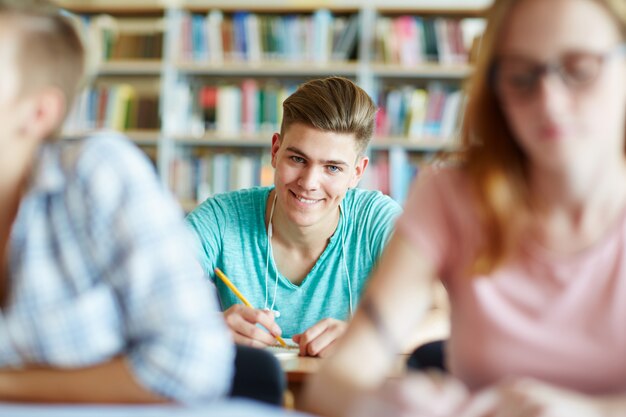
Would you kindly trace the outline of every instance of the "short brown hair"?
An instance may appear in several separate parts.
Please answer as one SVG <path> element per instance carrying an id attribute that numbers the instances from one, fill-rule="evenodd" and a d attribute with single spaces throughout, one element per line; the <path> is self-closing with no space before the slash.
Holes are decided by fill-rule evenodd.
<path id="1" fill-rule="evenodd" d="M 19 91 L 23 93 L 47 86 L 53 86 L 58 88 L 64 93 L 67 114 L 84 76 L 85 58 L 85 51 L 79 35 L 70 19 L 62 15 L 59 8 L 46 0 L 0 0 L 0 19 L 4 20 L 14 28 L 18 45 L 16 61 L 17 68 L 21 75 L 21 83 Z"/>
<path id="2" fill-rule="evenodd" d="M 289 97 L 283 102 L 283 117 L 281 129 L 282 136 L 290 125 L 297 123 L 301 123 L 323 131 L 354 134 L 358 151 L 361 155 L 365 150 L 374 132 L 376 108 L 372 100 L 366 92 L 350 80 L 342 77 L 328 77 L 330 78 L 312 80 L 303 84 Z"/>

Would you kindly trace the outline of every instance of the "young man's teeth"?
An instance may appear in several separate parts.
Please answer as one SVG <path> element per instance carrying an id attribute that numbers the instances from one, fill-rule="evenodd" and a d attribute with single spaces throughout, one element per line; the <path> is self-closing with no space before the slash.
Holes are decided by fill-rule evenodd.
<path id="1" fill-rule="evenodd" d="M 301 202 L 302 202 L 306 204 L 312 204 L 316 202 L 318 200 L 310 200 L 303 198 L 299 196 L 297 196 L 297 199 Z"/>

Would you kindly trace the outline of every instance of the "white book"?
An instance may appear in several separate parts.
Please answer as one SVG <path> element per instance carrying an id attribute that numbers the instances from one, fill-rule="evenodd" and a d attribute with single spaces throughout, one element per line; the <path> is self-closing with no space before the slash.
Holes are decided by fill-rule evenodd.
<path id="1" fill-rule="evenodd" d="M 459 119 L 459 115 L 462 93 L 461 91 L 455 91 L 447 95 L 445 102 L 441 121 L 440 136 L 445 140 L 452 140 L 458 128 L 457 123 Z"/>
<path id="2" fill-rule="evenodd" d="M 244 23 L 245 27 L 245 41 L 247 49 L 246 54 L 247 52 L 246 58 L 248 62 L 261 62 L 262 60 L 261 35 L 259 25 L 259 20 L 258 15 L 251 13 L 246 15 Z"/>
<path id="3" fill-rule="evenodd" d="M 222 63 L 224 59 L 223 42 L 222 34 L 223 14 L 221 10 L 214 9 L 207 14 L 206 23 L 207 37 L 208 41 L 209 59 L 211 63 L 217 64 Z"/>
<path id="4" fill-rule="evenodd" d="M 218 134 L 233 135 L 240 132 L 241 124 L 241 92 L 238 87 L 229 85 L 227 86 L 219 86 L 217 96 L 216 121 L 216 130 Z"/>
<path id="5" fill-rule="evenodd" d="M 231 154 L 218 153 L 213 155 L 212 166 L 212 188 L 214 195 L 223 193 L 229 191 Z"/>
<path id="6" fill-rule="evenodd" d="M 330 48 L 332 47 L 331 30 L 332 22 L 333 18 L 331 12 L 327 9 L 319 9 L 313 13 L 313 34 L 314 40 L 313 51 L 313 60 L 317 63 L 327 63 L 330 59 Z"/>
<path id="7" fill-rule="evenodd" d="M 437 47 L 439 56 L 439 62 L 446 64 L 451 64 L 455 62 L 455 58 L 451 46 L 451 42 L 448 31 L 448 26 L 447 19 L 441 18 L 436 18 L 434 21 L 434 26 L 435 30 Z"/>
<path id="8" fill-rule="evenodd" d="M 232 159 L 230 186 L 230 190 L 236 190 L 245 189 L 253 187 L 254 185 L 256 175 L 255 171 L 256 167 L 256 157 L 252 155 L 239 155 Z"/>

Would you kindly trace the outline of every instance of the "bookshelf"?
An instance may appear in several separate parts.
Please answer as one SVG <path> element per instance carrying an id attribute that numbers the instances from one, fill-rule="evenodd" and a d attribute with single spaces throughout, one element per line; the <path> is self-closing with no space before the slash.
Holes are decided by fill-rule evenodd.
<path id="1" fill-rule="evenodd" d="M 280 104 L 300 83 L 313 78 L 338 75 L 353 79 L 373 97 L 379 107 L 376 134 L 370 147 L 370 166 L 360 186 L 380 189 L 401 202 L 418 167 L 438 152 L 455 149 L 455 135 L 464 104 L 460 88 L 472 71 L 468 58 L 472 39 L 482 31 L 482 15 L 491 0 L 303 0 L 233 1 L 189 0 L 57 0 L 60 5 L 83 17 L 90 41 L 101 58 L 90 89 L 80 101 L 66 131 L 67 138 L 77 137 L 94 128 L 109 127 L 123 130 L 153 158 L 161 178 L 174 191 L 187 211 L 208 195 L 233 188 L 271 183 L 272 177 L 268 154 L 272 133 L 278 129 L 282 111 Z M 97 108 L 104 100 L 103 95 L 120 103 Z"/>

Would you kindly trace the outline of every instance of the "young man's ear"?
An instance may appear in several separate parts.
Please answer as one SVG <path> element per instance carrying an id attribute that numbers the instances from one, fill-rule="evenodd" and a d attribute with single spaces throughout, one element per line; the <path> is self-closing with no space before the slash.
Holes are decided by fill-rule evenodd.
<path id="1" fill-rule="evenodd" d="M 350 183 L 349 188 L 353 188 L 357 186 L 367 167 L 370 159 L 366 156 L 360 156 L 357 161 L 354 172 L 355 174 Z"/>
<path id="2" fill-rule="evenodd" d="M 58 88 L 48 87 L 30 97 L 29 113 L 27 122 L 23 127 L 24 133 L 28 136 L 39 140 L 43 140 L 51 136 L 60 125 L 64 118 L 66 106 L 66 101 L 64 95 Z"/>
<path id="3" fill-rule="evenodd" d="M 271 163 L 273 168 L 276 168 L 276 156 L 281 144 L 281 137 L 279 133 L 274 133 L 272 138 L 271 153 Z"/>

